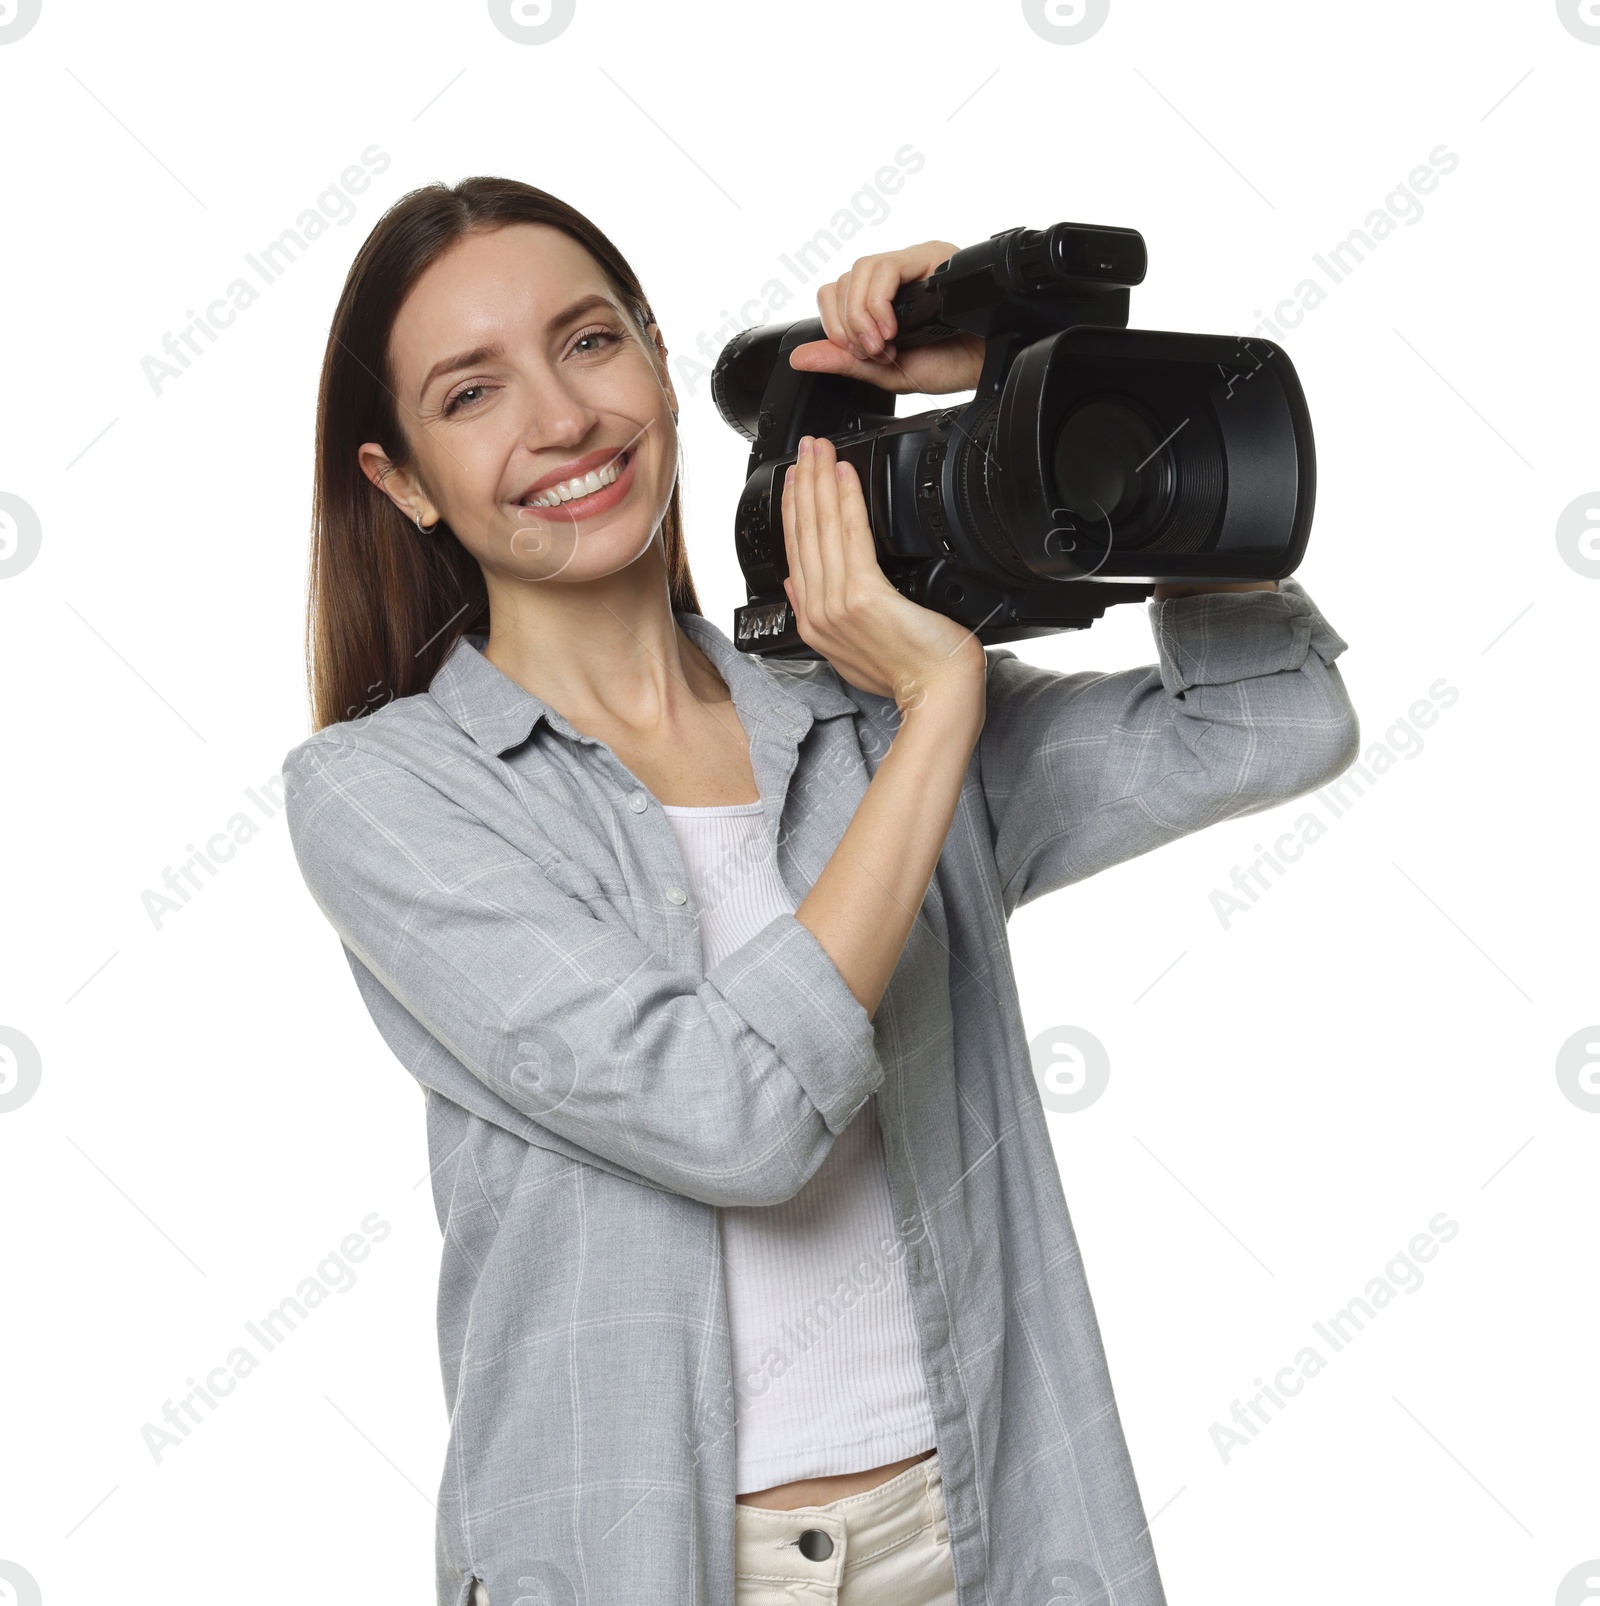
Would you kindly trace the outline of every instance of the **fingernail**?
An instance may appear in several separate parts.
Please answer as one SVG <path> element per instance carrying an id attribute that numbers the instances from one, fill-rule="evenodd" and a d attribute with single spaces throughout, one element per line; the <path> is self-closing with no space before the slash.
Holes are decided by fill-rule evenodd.
<path id="1" fill-rule="evenodd" d="M 805 457 L 810 455 L 812 442 L 812 437 L 808 436 L 803 436 L 800 442 L 798 452 L 798 457 Z"/>
<path id="2" fill-rule="evenodd" d="M 785 478 L 785 485 L 791 484 L 795 475 L 795 466 L 791 465 L 786 469 Z"/>
<path id="3" fill-rule="evenodd" d="M 880 347 L 882 343 L 875 333 L 868 331 L 861 334 L 861 343 L 868 354 L 876 352 Z"/>

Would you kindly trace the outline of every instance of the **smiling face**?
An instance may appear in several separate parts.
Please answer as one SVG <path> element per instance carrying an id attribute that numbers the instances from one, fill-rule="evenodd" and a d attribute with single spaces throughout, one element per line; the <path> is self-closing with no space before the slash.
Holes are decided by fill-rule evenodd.
<path id="1" fill-rule="evenodd" d="M 422 274 L 400 308 L 389 339 L 389 369 L 412 460 L 396 468 L 377 442 L 360 448 L 361 467 L 406 513 L 428 525 L 441 518 L 490 575 L 522 580 L 590 581 L 628 566 L 648 549 L 669 506 L 677 471 L 676 405 L 658 329 L 642 332 L 597 261 L 571 235 L 543 224 L 515 224 L 464 236 Z"/>

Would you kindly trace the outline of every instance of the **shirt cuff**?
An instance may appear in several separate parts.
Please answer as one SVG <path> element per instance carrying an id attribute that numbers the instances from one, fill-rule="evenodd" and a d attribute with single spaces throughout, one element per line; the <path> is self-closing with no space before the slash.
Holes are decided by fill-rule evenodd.
<path id="1" fill-rule="evenodd" d="M 707 978 L 755 1032 L 770 1043 L 837 1136 L 883 1080 L 884 1070 L 876 1051 L 873 1022 L 814 933 L 791 913 L 776 918 L 707 972 Z"/>
<path id="2" fill-rule="evenodd" d="M 1148 604 L 1159 649 L 1161 679 L 1168 693 L 1176 695 L 1192 686 L 1221 684 L 1299 668 L 1313 649 L 1326 664 L 1346 650 L 1347 644 L 1328 624 L 1311 598 L 1297 580 L 1284 579 L 1274 591 L 1199 593 Z"/>

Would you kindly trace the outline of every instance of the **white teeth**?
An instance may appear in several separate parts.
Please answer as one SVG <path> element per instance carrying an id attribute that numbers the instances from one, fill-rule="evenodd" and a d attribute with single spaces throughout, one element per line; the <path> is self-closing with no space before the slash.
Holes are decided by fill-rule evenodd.
<path id="1" fill-rule="evenodd" d="M 525 505 L 551 507 L 591 494 L 614 482 L 619 476 L 623 465 L 619 458 L 601 469 L 548 488 L 527 499 Z"/>

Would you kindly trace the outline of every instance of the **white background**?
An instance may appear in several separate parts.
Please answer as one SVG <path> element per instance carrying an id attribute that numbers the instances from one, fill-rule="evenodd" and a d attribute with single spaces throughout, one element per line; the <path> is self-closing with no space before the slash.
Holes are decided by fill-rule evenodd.
<path id="1" fill-rule="evenodd" d="M 534 182 L 589 212 L 638 269 L 677 360 L 781 270 L 777 260 L 848 208 L 876 216 L 783 311 L 814 316 L 816 287 L 863 253 L 1069 219 L 1139 228 L 1151 255 L 1133 326 L 1237 334 L 1314 276 L 1328 297 L 1282 338 L 1310 398 L 1319 458 L 1318 514 L 1299 578 L 1350 646 L 1338 662 L 1372 748 L 1442 676 L 1460 696 L 1255 905 L 1223 927 L 1210 895 L 1306 812 L 1306 800 L 1206 831 L 1019 911 L 1011 930 L 1030 1036 L 1070 1026 L 1105 1045 L 1111 1081 L 1088 1109 L 1049 1118 L 1169 1599 L 1180 1602 L 1550 1601 L 1600 1546 L 1594 1301 L 1598 1100 L 1555 1068 L 1561 1045 L 1600 1019 L 1584 911 L 1596 898 L 1589 812 L 1597 564 L 1562 560 L 1557 518 L 1594 489 L 1597 13 L 1580 40 L 1554 5 L 1114 1 L 1103 29 L 1072 45 L 1041 38 L 1015 3 L 763 6 L 583 0 L 560 38 L 531 48 L 498 32 L 484 5 L 119 6 L 46 0 L 37 26 L 0 50 L 4 217 L 0 489 L 38 514 L 39 556 L 0 583 L 7 764 L 0 1024 L 38 1049 L 39 1089 L 0 1119 L 4 1268 L 0 1559 L 31 1574 L 47 1606 L 92 1599 L 431 1600 L 433 1509 L 446 1432 L 432 1310 L 439 1246 L 417 1086 L 381 1043 L 294 861 L 282 818 L 253 808 L 309 727 L 302 650 L 314 392 L 328 321 L 350 258 L 384 206 L 417 183 L 497 172 Z M 140 1434 L 374 1211 L 393 1228 L 337 1293 L 158 1464 Z M 374 144 L 393 160 L 359 202 L 158 396 L 140 364 Z M 681 367 L 688 545 L 704 609 L 725 630 L 743 594 L 730 528 L 747 449 Z M 1211 1433 L 1443 1211 L 1460 1229 L 1423 1274 L 1226 1461 Z M 1337 287 L 1311 261 L 1364 223 L 1441 144 L 1460 165 Z M 1125 607 L 1086 633 L 1018 644 L 1021 655 L 1061 668 L 1119 669 L 1155 659 L 1145 610 Z M 263 828 L 183 910 L 154 926 L 141 897 L 240 810 Z M 883 207 L 862 189 L 907 144 L 926 162 Z"/>

